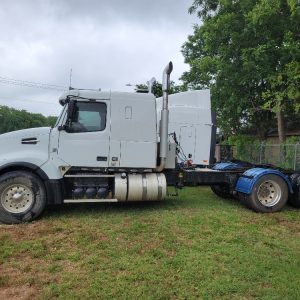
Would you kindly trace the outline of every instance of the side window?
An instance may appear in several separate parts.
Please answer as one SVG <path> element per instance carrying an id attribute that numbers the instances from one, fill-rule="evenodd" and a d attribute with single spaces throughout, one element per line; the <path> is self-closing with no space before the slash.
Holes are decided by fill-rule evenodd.
<path id="1" fill-rule="evenodd" d="M 107 107 L 105 103 L 93 102 L 77 102 L 75 108 L 69 132 L 75 133 L 78 132 L 86 132 L 103 131 L 106 127 L 106 123 Z"/>

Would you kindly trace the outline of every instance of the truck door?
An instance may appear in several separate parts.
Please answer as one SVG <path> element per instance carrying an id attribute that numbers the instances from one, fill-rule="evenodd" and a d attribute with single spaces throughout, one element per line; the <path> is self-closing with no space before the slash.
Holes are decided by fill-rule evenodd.
<path id="1" fill-rule="evenodd" d="M 74 114 L 73 112 L 71 123 L 68 129 L 60 131 L 59 136 L 58 157 L 71 166 L 88 167 L 108 167 L 109 141 L 110 129 L 108 119 L 110 107 L 109 106 L 110 101 L 78 101 L 75 103 Z"/>
<path id="2" fill-rule="evenodd" d="M 192 159 L 196 158 L 195 157 L 196 137 L 196 130 L 194 126 L 181 126 L 180 129 L 180 133 L 179 142 L 181 146 L 186 157 L 188 157 L 189 154 L 192 154 Z"/>

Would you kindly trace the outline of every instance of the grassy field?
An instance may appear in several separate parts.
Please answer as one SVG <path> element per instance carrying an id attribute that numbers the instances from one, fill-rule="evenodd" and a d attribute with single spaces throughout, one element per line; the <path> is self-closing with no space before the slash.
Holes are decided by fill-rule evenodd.
<path id="1" fill-rule="evenodd" d="M 105 299 L 244 299 L 300 299 L 300 211 L 287 207 L 283 212 L 272 214 L 257 214 L 246 209 L 234 200 L 227 201 L 217 198 L 207 187 L 202 188 L 190 188 L 180 192 L 180 198 L 170 198 L 162 203 L 110 204 L 96 204 L 65 206 L 48 209 L 41 219 L 32 223 L 15 226 L 0 225 L 0 299 L 92 299 L 96 298 Z"/>

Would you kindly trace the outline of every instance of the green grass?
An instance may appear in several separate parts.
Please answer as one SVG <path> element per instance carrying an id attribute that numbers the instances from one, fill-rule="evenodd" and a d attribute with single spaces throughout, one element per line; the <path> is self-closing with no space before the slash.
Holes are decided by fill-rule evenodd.
<path id="1" fill-rule="evenodd" d="M 246 209 L 234 200 L 223 200 L 215 196 L 208 187 L 184 189 L 178 198 L 170 198 L 161 203 L 107 204 L 70 205 L 48 209 L 41 219 L 32 223 L 15 226 L 0 225 L 0 297 L 29 295 L 28 298 L 49 299 L 57 298 L 64 299 L 208 299 L 300 299 L 300 211 L 289 207 L 280 213 L 270 214 L 258 214 Z"/>

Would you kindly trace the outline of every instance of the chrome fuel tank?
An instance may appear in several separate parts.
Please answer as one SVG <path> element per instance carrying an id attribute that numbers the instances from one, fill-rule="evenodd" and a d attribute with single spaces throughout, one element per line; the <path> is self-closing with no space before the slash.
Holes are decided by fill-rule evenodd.
<path id="1" fill-rule="evenodd" d="M 150 173 L 146 174 L 132 174 L 128 175 L 116 174 L 115 179 L 114 197 L 120 201 L 157 201 L 161 200 L 165 198 L 167 193 L 167 185 L 165 175 L 161 173 Z"/>

